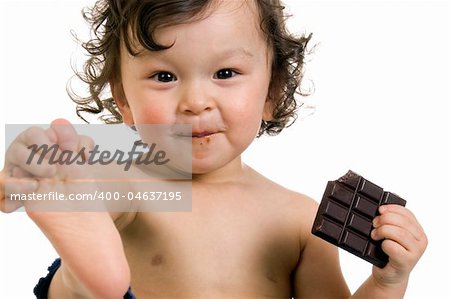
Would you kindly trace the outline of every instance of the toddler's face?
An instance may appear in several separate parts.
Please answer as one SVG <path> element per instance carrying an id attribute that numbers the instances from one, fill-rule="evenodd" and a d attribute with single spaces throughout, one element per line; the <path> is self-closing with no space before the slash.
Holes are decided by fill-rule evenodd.
<path id="1" fill-rule="evenodd" d="M 271 54 L 259 26 L 259 17 L 254 3 L 247 1 L 221 1 L 207 18 L 200 21 L 157 29 L 155 37 L 159 44 L 173 46 L 169 49 L 156 52 L 144 51 L 142 55 L 136 57 L 130 56 L 123 44 L 121 51 L 121 74 L 123 91 L 118 92 L 116 85 L 114 94 L 126 124 L 191 124 L 192 128 L 192 163 L 194 173 L 206 173 L 225 165 L 240 155 L 254 139 L 259 129 L 262 119 L 270 119 L 271 111 L 267 97 L 271 74 Z"/>

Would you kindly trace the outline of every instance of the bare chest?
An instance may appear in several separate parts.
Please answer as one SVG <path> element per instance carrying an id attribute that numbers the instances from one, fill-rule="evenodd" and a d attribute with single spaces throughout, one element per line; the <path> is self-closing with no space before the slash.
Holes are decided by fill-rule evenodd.
<path id="1" fill-rule="evenodd" d="M 299 255 L 299 240 L 295 230 L 283 213 L 282 208 L 261 203 L 261 199 L 251 198 L 225 201 L 220 199 L 213 202 L 204 200 L 193 202 L 193 212 L 173 213 L 140 213 L 135 220 L 122 234 L 125 250 L 131 267 L 133 284 L 137 284 L 141 292 L 170 295 L 168 289 L 175 294 L 195 293 L 200 290 L 209 290 L 213 293 L 220 292 L 242 294 L 256 290 L 269 296 L 290 293 L 290 273 L 297 263 Z"/>

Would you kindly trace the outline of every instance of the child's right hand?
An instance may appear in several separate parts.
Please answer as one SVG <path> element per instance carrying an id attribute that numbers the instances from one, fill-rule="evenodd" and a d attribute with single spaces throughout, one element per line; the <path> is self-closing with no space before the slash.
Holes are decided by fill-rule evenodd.
<path id="1" fill-rule="evenodd" d="M 64 295 L 72 293 L 82 297 L 107 298 L 121 298 L 128 288 L 130 279 L 129 269 L 119 234 L 110 215 L 103 212 L 70 212 L 38 211 L 32 206 L 26 207 L 32 202 L 25 202 L 25 208 L 29 216 L 40 228 L 52 244 L 62 259 L 62 265 L 59 270 L 61 279 L 66 285 L 58 286 L 57 290 L 66 289 Z M 76 178 L 88 174 L 86 169 L 77 165 L 26 164 L 31 150 L 26 148 L 32 144 L 57 144 L 63 150 L 77 151 L 84 146 L 92 148 L 93 142 L 87 137 L 78 135 L 72 126 L 66 120 L 55 120 L 49 129 L 31 128 L 20 134 L 7 150 L 5 160 L 5 166 L 0 175 L 0 207 L 2 212 L 10 212 L 18 208 L 23 201 L 10 201 L 11 193 L 21 193 L 25 194 L 34 192 L 41 193 L 52 191 L 53 185 L 45 180 L 55 178 L 68 180 L 72 177 Z M 97 186 L 83 183 L 84 188 L 91 190 Z M 85 192 L 90 190 L 61 190 L 73 192 Z M 66 184 L 58 184 L 60 188 Z"/>

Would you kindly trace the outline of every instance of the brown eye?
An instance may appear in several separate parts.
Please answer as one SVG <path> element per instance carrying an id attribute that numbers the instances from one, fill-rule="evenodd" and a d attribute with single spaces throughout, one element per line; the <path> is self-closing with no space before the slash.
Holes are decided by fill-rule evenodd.
<path id="1" fill-rule="evenodd" d="M 170 82 L 175 81 L 178 79 L 172 73 L 168 72 L 160 72 L 156 74 L 151 77 L 155 79 L 159 82 L 166 83 Z"/>
<path id="2" fill-rule="evenodd" d="M 214 78 L 223 80 L 224 79 L 228 79 L 234 77 L 237 73 L 234 71 L 230 69 L 221 69 L 215 74 Z"/>

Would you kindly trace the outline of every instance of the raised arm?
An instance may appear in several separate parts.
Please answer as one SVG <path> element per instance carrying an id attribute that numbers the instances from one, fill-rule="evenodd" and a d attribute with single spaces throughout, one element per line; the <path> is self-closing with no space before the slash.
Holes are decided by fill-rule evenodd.
<path id="1" fill-rule="evenodd" d="M 57 272 L 51 285 L 49 298 L 122 298 L 129 286 L 130 280 L 130 272 L 123 248 L 119 233 L 113 221 L 120 221 L 122 213 L 94 212 L 83 212 L 37 211 L 34 207 L 26 205 L 39 203 L 19 202 L 24 204 L 29 217 L 36 223 L 52 244 L 62 259 L 62 266 Z M 62 150 L 76 151 L 81 147 L 86 145 L 89 141 L 78 135 L 69 123 L 59 119 L 47 130 L 32 128 L 20 134 L 7 151 L 4 170 L 0 173 L 1 193 L 0 203 L 3 212 L 10 212 L 19 206 L 18 202 L 10 201 L 10 193 L 17 193 L 28 194 L 33 192 L 42 193 L 49 191 L 54 191 L 51 183 L 53 178 L 62 179 L 70 179 L 71 175 L 80 176 L 84 170 L 74 165 L 61 167 L 43 163 L 39 165 L 24 162 L 29 154 L 28 146 L 32 144 L 48 144 L 57 143 Z M 88 192 L 97 186 L 93 183 L 83 185 L 87 190 L 71 190 L 69 191 Z M 23 184 L 24 179 L 29 182 Z"/>

